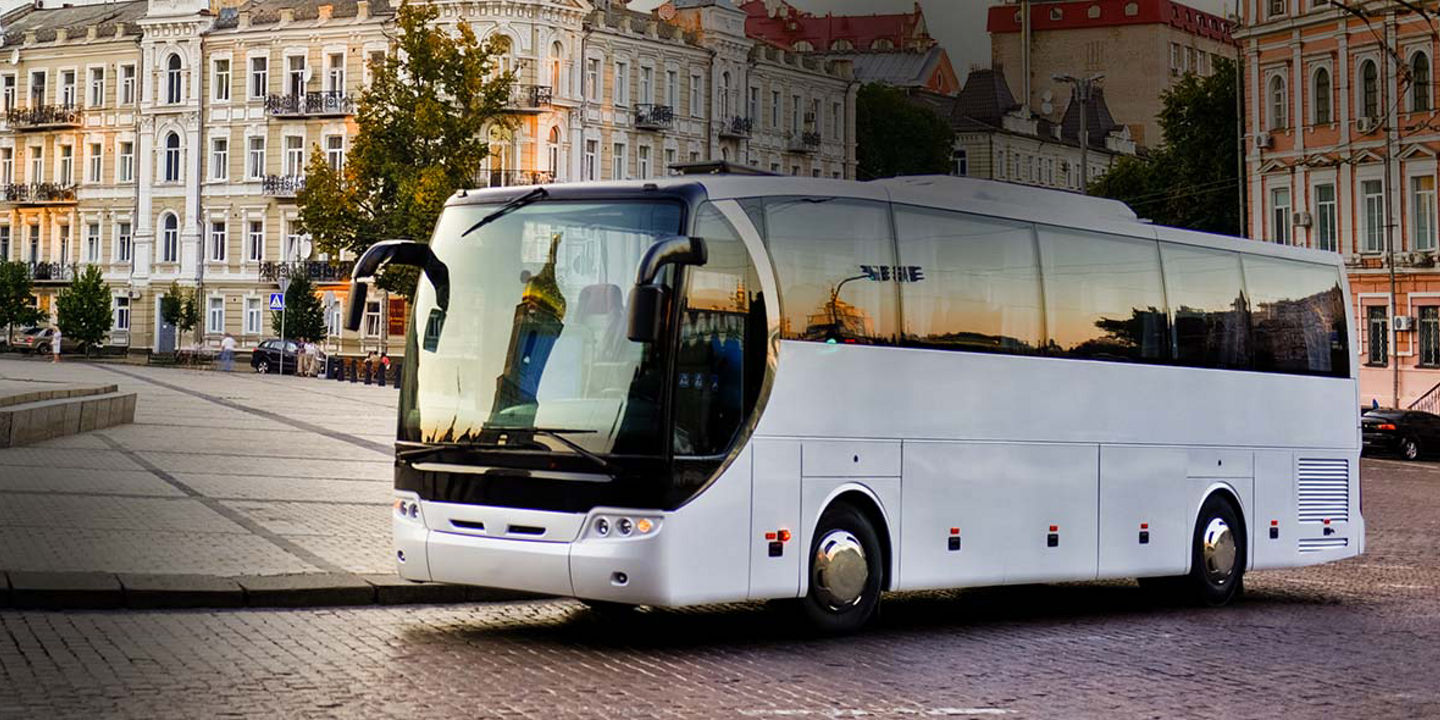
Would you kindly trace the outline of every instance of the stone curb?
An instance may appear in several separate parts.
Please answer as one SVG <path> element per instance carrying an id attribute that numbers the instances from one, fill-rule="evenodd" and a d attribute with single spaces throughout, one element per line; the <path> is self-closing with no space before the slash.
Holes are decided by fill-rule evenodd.
<path id="1" fill-rule="evenodd" d="M 0 608 L 42 610 L 95 609 L 250 608 L 280 608 L 492 602 L 535 599 L 543 596 L 520 592 L 435 583 L 414 583 L 392 575 L 363 575 L 339 573 L 227 577 L 207 575 L 0 571 Z"/>

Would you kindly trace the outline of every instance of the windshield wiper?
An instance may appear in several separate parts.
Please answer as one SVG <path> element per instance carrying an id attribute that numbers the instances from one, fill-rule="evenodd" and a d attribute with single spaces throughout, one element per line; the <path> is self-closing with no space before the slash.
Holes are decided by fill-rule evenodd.
<path id="1" fill-rule="evenodd" d="M 512 200 L 480 220 L 460 235 L 461 238 L 467 236 L 476 230 L 514 211 L 545 198 L 550 194 L 544 187 L 538 187 L 531 191 Z"/>
<path id="2" fill-rule="evenodd" d="M 498 446 L 490 444 L 464 443 L 427 443 L 420 447 L 396 451 L 396 458 L 408 462 L 427 457 L 447 451 L 473 452 L 494 450 Z"/>
<path id="3" fill-rule="evenodd" d="M 563 436 L 567 434 L 594 434 L 596 430 L 582 429 L 548 428 L 525 428 L 521 431 L 528 431 L 555 439 L 559 442 L 583 457 L 590 460 L 610 474 L 618 476 L 619 470 L 611 463 L 598 454 L 586 449 L 577 443 Z"/>

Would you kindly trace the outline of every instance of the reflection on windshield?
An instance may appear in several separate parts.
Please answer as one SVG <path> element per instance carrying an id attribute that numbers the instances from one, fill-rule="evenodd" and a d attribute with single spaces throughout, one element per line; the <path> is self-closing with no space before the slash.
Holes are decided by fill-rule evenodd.
<path id="1" fill-rule="evenodd" d="M 433 288 L 422 278 L 417 289 L 415 312 L 423 332 L 413 377 L 408 375 L 402 398 L 402 438 L 427 442 L 519 442 L 527 427 L 566 430 L 565 438 L 598 453 L 650 453 L 661 447 L 660 410 L 662 367 L 653 344 L 633 343 L 626 336 L 625 294 L 645 250 L 661 237 L 680 233 L 681 206 L 662 202 L 581 203 L 544 201 L 514 211 L 462 238 L 460 233 L 494 210 L 494 206 L 460 206 L 447 209 L 439 221 L 431 248 L 451 270 L 451 301 L 447 312 L 436 308 Z"/>

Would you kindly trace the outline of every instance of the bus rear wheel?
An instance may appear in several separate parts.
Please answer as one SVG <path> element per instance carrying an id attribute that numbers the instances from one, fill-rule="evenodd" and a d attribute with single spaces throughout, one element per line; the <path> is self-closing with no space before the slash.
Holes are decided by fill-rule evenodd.
<path id="1" fill-rule="evenodd" d="M 1190 572 L 1182 576 L 1143 578 L 1139 580 L 1141 587 L 1161 597 L 1187 604 L 1215 607 L 1227 606 L 1243 593 L 1243 578 L 1247 553 L 1246 541 L 1241 516 L 1233 503 L 1222 495 L 1210 495 L 1201 507 L 1193 534 Z"/>
<path id="2" fill-rule="evenodd" d="M 880 544 L 876 530 L 865 515 L 851 505 L 841 503 L 828 508 L 817 525 L 810 553 L 809 590 L 800 603 L 803 613 L 814 628 L 826 634 L 840 634 L 854 632 L 864 626 L 873 616 L 878 608 L 882 586 L 883 570 Z"/>

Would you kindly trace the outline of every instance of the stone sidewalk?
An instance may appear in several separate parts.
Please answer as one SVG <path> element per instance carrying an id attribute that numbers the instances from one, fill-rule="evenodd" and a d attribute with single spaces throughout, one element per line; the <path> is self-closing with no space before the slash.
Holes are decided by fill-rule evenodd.
<path id="1" fill-rule="evenodd" d="M 58 606 L 291 604 L 436 601 L 478 596 L 464 587 L 410 584 L 393 575 L 390 532 L 392 447 L 398 394 L 394 389 L 307 378 L 262 376 L 238 369 L 234 373 L 81 362 L 51 363 L 0 355 L 0 382 L 21 380 L 118 385 L 121 391 L 138 393 L 134 423 L 0 452 L 0 604 Z"/>

